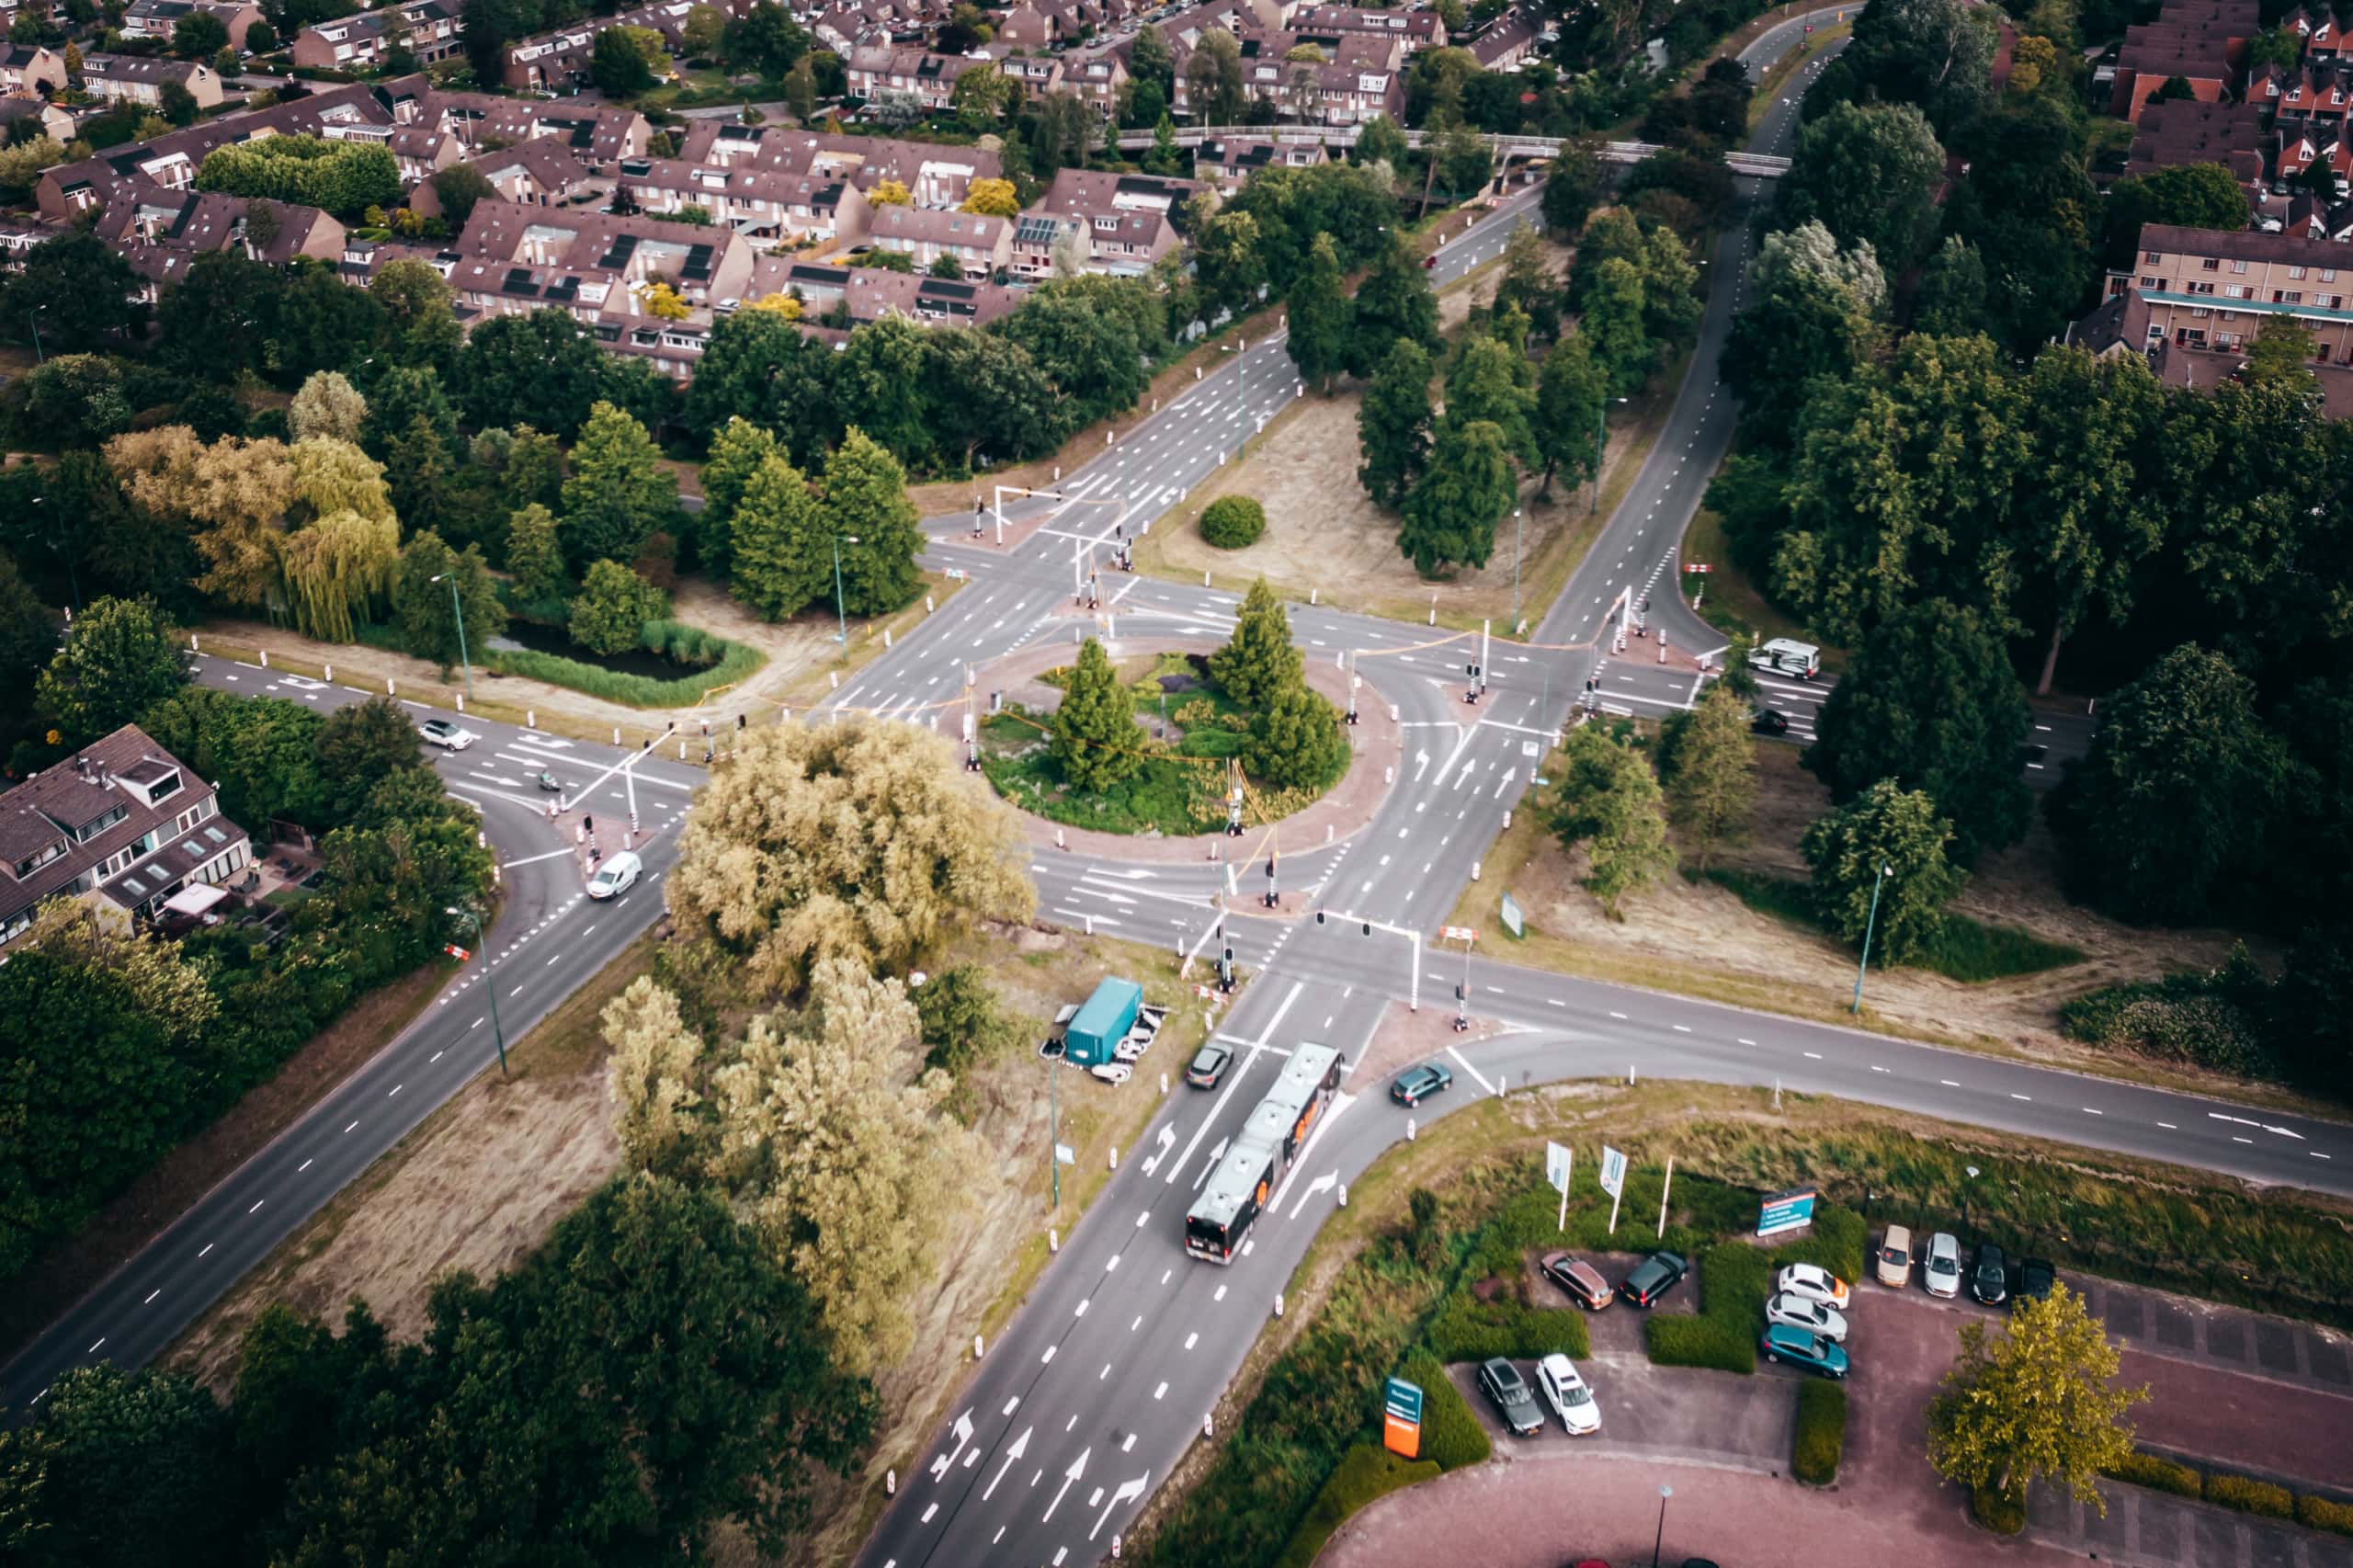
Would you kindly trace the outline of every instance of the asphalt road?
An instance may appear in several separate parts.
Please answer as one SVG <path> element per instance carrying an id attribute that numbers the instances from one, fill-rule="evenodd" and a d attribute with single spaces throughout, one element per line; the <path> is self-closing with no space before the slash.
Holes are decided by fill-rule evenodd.
<path id="1" fill-rule="evenodd" d="M 410 1027 L 318 1105 L 222 1182 L 0 1370 L 0 1417 L 21 1419 L 62 1370 L 101 1358 L 134 1367 L 154 1357 L 343 1187 L 497 1058 L 479 950 Z M 551 825 L 531 777 L 544 767 L 579 793 L 628 754 L 467 717 L 462 722 L 482 738 L 463 752 L 433 754 L 450 791 L 477 804 L 500 858 L 503 895 L 489 935 L 499 1019 L 510 1044 L 615 957 L 662 913 L 661 877 L 675 858 L 678 823 L 701 770 L 648 756 L 633 765 L 645 872 L 636 886 L 608 903 L 587 901 L 567 824 Z M 272 694 L 330 710 L 368 694 L 207 655 L 194 664 L 199 682 L 250 695 Z M 627 779 L 614 775 L 595 785 L 585 800 L 609 854 L 628 819 Z M 481 945 L 455 920 L 449 939 L 476 949 Z"/>

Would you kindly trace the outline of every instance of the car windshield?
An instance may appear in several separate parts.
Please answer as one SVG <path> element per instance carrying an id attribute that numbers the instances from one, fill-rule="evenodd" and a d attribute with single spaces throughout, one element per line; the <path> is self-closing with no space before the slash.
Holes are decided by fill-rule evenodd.
<path id="1" fill-rule="evenodd" d="M 1222 1062 L 1225 1054 L 1222 1050 L 1213 1046 L 1205 1046 L 1197 1053 L 1192 1064 L 1196 1071 L 1205 1072 L 1213 1070 Z"/>
<path id="2" fill-rule="evenodd" d="M 1565 1386 L 1563 1391 L 1563 1402 L 1570 1406 L 1578 1406 L 1591 1403 L 1592 1397 L 1589 1390 L 1581 1383 Z"/>
<path id="3" fill-rule="evenodd" d="M 1881 1256 L 1886 1261 L 1891 1263 L 1901 1264 L 1908 1261 L 1908 1255 L 1906 1249 L 1892 1245 L 1883 1246 Z"/>

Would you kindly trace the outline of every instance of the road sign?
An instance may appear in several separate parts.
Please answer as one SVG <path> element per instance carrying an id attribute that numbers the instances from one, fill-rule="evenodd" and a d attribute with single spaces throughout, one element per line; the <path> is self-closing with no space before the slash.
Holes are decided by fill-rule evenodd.
<path id="1" fill-rule="evenodd" d="M 1711 565 L 1708 563 L 1687 562 L 1683 569 L 1686 573 L 1696 574 L 1707 574 L 1711 572 Z"/>
<path id="2" fill-rule="evenodd" d="M 1074 1153 L 1070 1145 L 1060 1143 L 1054 1145 L 1054 1154 L 1057 1162 L 1063 1165 L 1074 1165 Z"/>
<path id="3" fill-rule="evenodd" d="M 1444 940 L 1460 940 L 1469 943 L 1475 943 L 1479 933 L 1473 928 L 1449 926 L 1442 927 L 1441 936 Z"/>
<path id="4" fill-rule="evenodd" d="M 1408 1459 L 1417 1458 L 1424 1392 L 1417 1384 L 1392 1377 L 1386 1381 L 1384 1392 L 1384 1447 Z"/>
<path id="5" fill-rule="evenodd" d="M 1622 1153 L 1605 1145 L 1602 1152 L 1601 1164 L 1598 1178 L 1600 1187 L 1615 1198 L 1621 1196 L 1626 1166 L 1626 1157 Z"/>
<path id="6" fill-rule="evenodd" d="M 1817 1194 L 1816 1189 L 1808 1187 L 1768 1194 L 1762 1199 L 1756 1234 L 1761 1237 L 1810 1226 Z"/>
<path id="7" fill-rule="evenodd" d="M 1546 1147 L 1546 1177 L 1548 1184 L 1557 1191 L 1565 1192 L 1570 1181 L 1573 1156 L 1566 1145 L 1548 1141 Z"/>
<path id="8" fill-rule="evenodd" d="M 443 951 L 461 963 L 467 961 L 471 956 L 470 949 L 452 944 L 445 944 Z"/>
<path id="9" fill-rule="evenodd" d="M 1506 891 L 1501 896 L 1499 914 L 1500 922 L 1508 934 L 1517 938 L 1523 938 L 1525 934 L 1523 915 L 1520 907 L 1511 894 Z"/>

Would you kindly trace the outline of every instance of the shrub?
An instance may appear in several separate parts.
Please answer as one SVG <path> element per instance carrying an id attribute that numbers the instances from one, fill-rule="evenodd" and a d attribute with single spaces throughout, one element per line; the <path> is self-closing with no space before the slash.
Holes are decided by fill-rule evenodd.
<path id="1" fill-rule="evenodd" d="M 1733 1242 L 1708 1246 L 1699 1258 L 1699 1314 L 1696 1317 L 1654 1316 L 1646 1325 L 1646 1341 L 1652 1359 L 1658 1364 L 1696 1366 L 1744 1374 L 1754 1373 L 1758 1318 L 1775 1270 L 1775 1258 L 1744 1243 Z"/>
<path id="2" fill-rule="evenodd" d="M 2298 1497 L 2296 1503 L 2296 1519 L 2309 1528 L 2328 1530 L 2353 1537 L 2353 1507 L 2313 1495 L 2304 1494 Z"/>
<path id="3" fill-rule="evenodd" d="M 2201 1497 L 2203 1479 L 2199 1470 L 2135 1450 L 2127 1454 L 2120 1463 L 2102 1471 L 2112 1479 L 2191 1499 Z"/>
<path id="4" fill-rule="evenodd" d="M 1493 1448 L 1485 1431 L 1437 1358 L 1426 1350 L 1416 1350 L 1408 1357 L 1399 1375 L 1424 1389 L 1421 1456 L 1447 1471 L 1487 1461 Z"/>
<path id="5" fill-rule="evenodd" d="M 1223 496 L 1211 503 L 1204 510 L 1198 524 L 1203 539 L 1214 547 L 1230 550 L 1244 548 L 1258 540 L 1267 526 L 1264 509 L 1258 501 L 1242 496 Z"/>
<path id="6" fill-rule="evenodd" d="M 1981 1487 L 1972 1490 L 1971 1504 L 1972 1516 L 1980 1526 L 1999 1535 L 2015 1536 L 2022 1532 L 2025 1522 L 2025 1509 L 2022 1498 L 2006 1494 L 1989 1487 Z"/>
<path id="7" fill-rule="evenodd" d="M 1439 1475 L 1441 1467 L 1427 1460 L 1408 1460 L 1375 1444 L 1360 1443 L 1349 1450 L 1316 1498 L 1278 1564 L 1278 1568 L 1308 1568 L 1334 1532 L 1351 1515 L 1384 1494 Z"/>
<path id="8" fill-rule="evenodd" d="M 2296 1512 L 2294 1498 L 2285 1487 L 2244 1477 L 2220 1474 L 2206 1476 L 2202 1493 L 2206 1501 L 2256 1515 L 2282 1519 L 2294 1518 Z"/>
<path id="9" fill-rule="evenodd" d="M 1710 1316 L 1654 1315 L 1645 1324 L 1646 1344 L 1651 1359 L 1659 1365 L 1698 1367 L 1744 1374 L 1754 1372 L 1756 1351 L 1752 1335 L 1745 1324 L 1736 1330 Z"/>
<path id="10" fill-rule="evenodd" d="M 1813 1485 L 1827 1485 L 1834 1482 L 1842 1458 L 1848 1404 L 1844 1386 L 1814 1379 L 1801 1385 L 1797 1405 L 1792 1471 L 1797 1479 Z"/>
<path id="11" fill-rule="evenodd" d="M 1434 1353 L 1443 1361 L 1482 1360 L 1497 1356 L 1526 1359 L 1557 1352 L 1581 1361 L 1590 1354 L 1586 1324 L 1582 1314 L 1574 1310 L 1530 1308 L 1512 1293 L 1499 1294 L 1492 1301 L 1481 1301 L 1466 1284 L 1450 1296 L 1428 1328 L 1427 1340 Z"/>
<path id="12" fill-rule="evenodd" d="M 742 681 L 763 665 L 767 657 L 756 649 L 668 621 L 649 621 L 644 626 L 644 647 L 677 659 L 676 648 L 707 654 L 714 645 L 725 651 L 716 661 L 694 674 L 666 680 L 609 670 L 577 660 L 529 649 L 494 649 L 481 661 L 495 673 L 547 681 L 605 699 L 642 708 L 688 707 L 701 701 L 710 690 Z"/>

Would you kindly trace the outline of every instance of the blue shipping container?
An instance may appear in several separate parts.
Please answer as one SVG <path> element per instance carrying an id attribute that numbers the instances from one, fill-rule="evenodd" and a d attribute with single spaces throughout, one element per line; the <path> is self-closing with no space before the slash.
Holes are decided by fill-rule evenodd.
<path id="1" fill-rule="evenodd" d="M 1142 993 L 1137 983 L 1107 976 L 1066 1028 L 1065 1060 L 1075 1065 L 1087 1067 L 1112 1061 L 1114 1049 L 1125 1037 L 1138 1017 Z"/>

